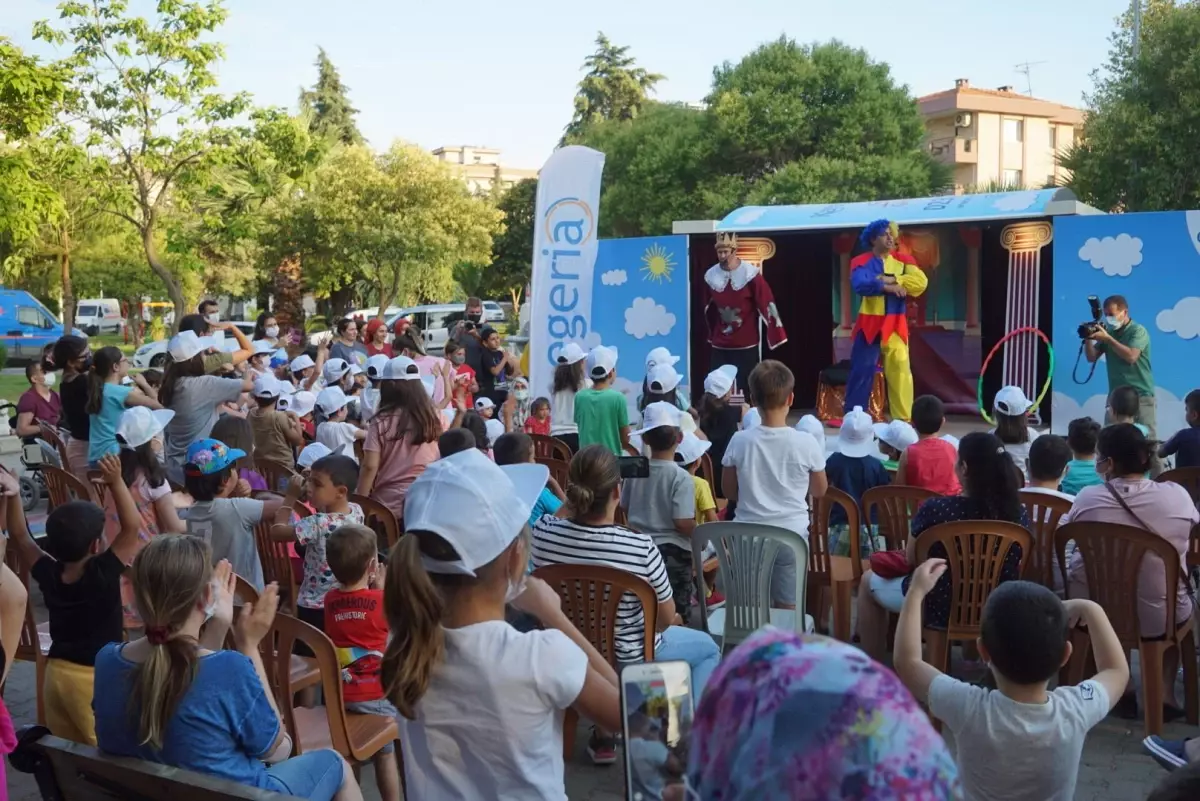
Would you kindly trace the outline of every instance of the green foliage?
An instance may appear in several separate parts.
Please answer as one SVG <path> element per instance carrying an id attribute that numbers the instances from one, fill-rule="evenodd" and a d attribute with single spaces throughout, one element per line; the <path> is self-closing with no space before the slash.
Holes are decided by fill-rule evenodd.
<path id="1" fill-rule="evenodd" d="M 596 51 L 585 60 L 583 67 L 587 72 L 579 84 L 574 103 L 574 116 L 565 129 L 564 140 L 578 135 L 588 126 L 604 120 L 629 120 L 637 117 L 654 86 L 665 77 L 637 66 L 634 58 L 628 55 L 629 46 L 615 46 L 601 31 L 595 40 Z"/>
<path id="2" fill-rule="evenodd" d="M 872 62 L 864 52 L 836 42 L 804 46 L 782 37 L 755 50 L 735 65 L 726 63 L 714 71 L 713 87 L 703 111 L 675 104 L 647 103 L 641 115 L 631 121 L 609 121 L 589 126 L 571 141 L 599 149 L 607 155 L 599 231 L 608 237 L 669 234 L 673 220 L 719 218 L 741 204 L 817 203 L 921 196 L 944 191 L 951 181 L 949 169 L 933 160 L 923 145 L 924 129 L 916 105 L 905 87 L 895 84 L 886 65 Z"/>
<path id="3" fill-rule="evenodd" d="M 8 350 L 6 346 L 0 344 L 0 369 L 3 369 L 7 364 L 8 354 Z"/>
<path id="4" fill-rule="evenodd" d="M 311 90 L 302 90 L 300 96 L 301 112 L 310 115 L 310 130 L 317 136 L 348 145 L 360 145 L 364 140 L 354 120 L 358 110 L 351 106 L 347 95 L 348 89 L 341 81 L 337 70 L 323 49 L 319 48 L 316 64 L 318 71 L 317 82 Z"/>
<path id="5" fill-rule="evenodd" d="M 168 331 L 162 315 L 153 315 L 146 328 L 146 341 L 159 341 L 167 338 Z"/>
<path id="6" fill-rule="evenodd" d="M 1128 212 L 1200 208 L 1200 161 L 1196 157 L 1196 133 L 1200 128 L 1200 22 L 1200 4 L 1153 0 L 1144 14 L 1139 58 L 1134 59 L 1128 16 L 1122 19 L 1113 37 L 1108 66 L 1094 75 L 1095 90 L 1088 100 L 1089 111 L 1080 137 L 1061 161 L 1072 173 L 1071 186 L 1082 200 L 1103 209 Z"/>
<path id="7" fill-rule="evenodd" d="M 452 276 L 458 288 L 457 294 L 464 298 L 471 297 L 483 298 L 488 296 L 487 285 L 487 276 L 488 266 L 477 262 L 460 262 L 452 267 Z"/>
<path id="8" fill-rule="evenodd" d="M 329 331 L 331 327 L 326 317 L 320 314 L 308 316 L 305 322 L 305 333 L 309 335 Z"/>
<path id="9" fill-rule="evenodd" d="M 490 264 L 481 274 L 481 282 L 474 292 L 468 290 L 467 295 L 490 298 L 513 295 L 522 291 L 531 278 L 533 230 L 537 190 L 537 179 L 525 179 L 515 184 L 499 199 L 498 208 L 503 216 L 503 231 L 493 238 Z"/>

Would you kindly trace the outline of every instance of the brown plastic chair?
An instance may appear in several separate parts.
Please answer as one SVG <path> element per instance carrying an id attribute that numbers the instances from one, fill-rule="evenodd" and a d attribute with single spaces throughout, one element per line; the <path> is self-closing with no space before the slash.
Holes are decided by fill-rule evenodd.
<path id="1" fill-rule="evenodd" d="M 299 474 L 293 469 L 276 461 L 260 457 L 255 459 L 255 465 L 256 469 L 264 479 L 270 491 L 280 494 L 286 493 L 289 481 L 295 478 L 299 478 Z"/>
<path id="2" fill-rule="evenodd" d="M 87 474 L 88 482 L 91 488 L 91 491 L 97 500 L 97 503 L 102 506 L 106 503 L 108 492 L 108 486 L 101 471 L 88 469 Z"/>
<path id="3" fill-rule="evenodd" d="M 716 474 L 712 460 L 708 452 L 705 452 L 702 456 L 697 474 L 708 483 L 714 499 L 718 497 L 718 489 L 716 481 Z"/>
<path id="4" fill-rule="evenodd" d="M 291 687 L 296 691 L 315 686 L 321 681 L 320 669 L 315 659 L 292 654 L 289 663 L 289 672 Z M 258 602 L 260 595 L 256 588 L 241 576 L 235 574 L 235 589 L 234 598 L 236 606 Z M 225 640 L 225 650 L 237 650 L 231 629 Z M 265 664 L 272 655 L 267 652 L 265 644 L 269 640 L 265 637 L 259 648 Z M 273 689 L 277 689 L 273 683 Z"/>
<path id="5" fill-rule="evenodd" d="M 545 466 L 549 469 L 551 478 L 553 478 L 565 492 L 569 482 L 569 470 L 570 466 L 569 461 L 563 461 L 559 459 L 542 457 L 536 457 L 537 463 Z"/>
<path id="6" fill-rule="evenodd" d="M 1055 532 L 1062 518 L 1072 508 L 1072 501 L 1027 489 L 1021 489 L 1018 494 L 1030 521 L 1033 540 L 1032 548 L 1026 555 L 1023 578 L 1054 590 L 1054 564 Z M 1058 565 L 1061 579 L 1066 565 Z"/>
<path id="7" fill-rule="evenodd" d="M 17 647 L 12 657 L 13 661 L 32 661 L 35 665 L 36 720 L 39 725 L 45 725 L 45 717 L 43 691 L 44 678 L 49 649 L 52 641 L 49 631 L 49 623 L 37 624 L 34 614 L 34 604 L 31 599 L 26 605 L 26 614 L 23 622 Z M 28 591 L 30 587 L 30 571 L 19 563 L 16 547 L 9 547 L 5 553 L 5 561 Z"/>
<path id="8" fill-rule="evenodd" d="M 395 717 L 346 713 L 339 664 L 335 648 L 330 638 L 317 628 L 285 614 L 277 614 L 268 635 L 276 644 L 277 652 L 270 657 L 275 674 L 285 676 L 280 683 L 279 703 L 284 722 L 292 736 L 295 755 L 331 747 L 353 764 L 368 761 L 380 750 L 400 737 Z M 302 643 L 314 653 L 319 670 L 325 705 L 314 707 L 295 707 L 293 697 L 301 688 L 292 683 L 290 676 L 280 672 L 279 654 L 291 654 L 297 642 Z"/>
<path id="9" fill-rule="evenodd" d="M 624 527 L 629 527 L 628 516 L 625 510 L 622 506 L 618 505 L 615 510 L 614 515 L 614 523 Z"/>
<path id="10" fill-rule="evenodd" d="M 551 436 L 529 434 L 534 444 L 534 451 L 535 459 L 547 458 L 556 459 L 569 463 L 572 457 L 569 446 L 564 442 Z"/>
<path id="11" fill-rule="evenodd" d="M 1180 570 L 1179 555 L 1170 543 L 1157 535 L 1137 527 L 1111 523 L 1081 522 L 1060 526 L 1055 535 L 1055 548 L 1060 560 L 1064 559 L 1067 541 L 1074 540 L 1083 564 L 1089 598 L 1103 608 L 1128 656 L 1132 649 L 1139 650 L 1145 717 L 1144 726 L 1146 735 L 1161 735 L 1163 727 L 1162 708 L 1164 695 L 1162 665 L 1165 651 L 1178 646 L 1184 674 L 1185 710 L 1188 723 L 1194 726 L 1200 721 L 1200 693 L 1194 625 L 1195 612 L 1182 624 L 1176 620 L 1175 589 L 1171 590 L 1165 605 L 1166 619 L 1165 636 L 1144 637 L 1140 629 L 1138 610 L 1138 575 L 1144 559 L 1156 559 L 1163 564 L 1167 588 L 1177 588 L 1185 578 Z M 1071 636 L 1075 647 L 1068 669 L 1068 683 L 1077 684 L 1083 680 L 1090 643 L 1085 631 L 1078 629 Z"/>
<path id="12" fill-rule="evenodd" d="M 926 661 L 943 672 L 948 672 L 950 644 L 955 641 L 973 644 L 979 636 L 983 610 L 990 593 L 999 585 L 1001 569 L 1012 547 L 1020 547 L 1022 572 L 1033 542 L 1031 533 L 1022 525 L 1006 521 L 976 520 L 940 524 L 925 530 L 917 539 L 916 563 L 920 564 L 928 558 L 932 546 L 939 543 L 945 548 L 951 585 L 951 601 L 947 629 L 924 628 L 927 653 Z"/>
<path id="13" fill-rule="evenodd" d="M 280 607 L 294 609 L 297 597 L 297 589 L 290 556 L 288 552 L 287 543 L 275 540 L 272 535 L 273 520 L 263 520 L 254 527 L 255 541 L 258 554 L 263 571 L 264 582 L 268 584 L 274 582 L 279 585 Z"/>
<path id="14" fill-rule="evenodd" d="M 645 626 L 644 661 L 653 661 L 657 624 L 658 599 L 654 590 L 647 581 L 631 573 L 603 565 L 581 564 L 558 564 L 537 568 L 532 575 L 545 581 L 561 596 L 565 615 L 619 673 L 614 645 L 618 605 L 625 594 L 633 594 L 641 603 Z M 578 715 L 569 707 L 565 712 L 563 733 L 564 759 L 573 756 Z"/>
<path id="15" fill-rule="evenodd" d="M 42 470 L 49 496 L 51 508 L 59 506 L 74 500 L 90 501 L 101 506 L 92 489 L 74 475 L 67 471 L 50 465 L 43 465 Z"/>
<path id="16" fill-rule="evenodd" d="M 880 533 L 884 536 L 888 550 L 905 550 L 911 531 L 911 521 L 921 503 L 934 498 L 941 497 L 938 493 L 922 488 L 912 486 L 891 484 L 872 488 L 864 492 L 861 501 L 862 520 L 877 519 Z"/>
<path id="17" fill-rule="evenodd" d="M 66 446 L 56 427 L 50 425 L 44 421 L 39 420 L 38 423 L 41 430 L 41 438 L 48 444 L 55 448 L 61 462 L 61 467 L 65 469 L 70 468 Z"/>
<path id="18" fill-rule="evenodd" d="M 385 505 L 366 496 L 353 494 L 349 498 L 350 502 L 358 504 L 363 511 L 365 524 L 376 532 L 379 542 L 380 550 L 389 550 L 395 546 L 401 534 L 400 524 L 394 513 Z"/>
<path id="19" fill-rule="evenodd" d="M 1154 480 L 1160 483 L 1167 482 L 1177 483 L 1186 489 L 1194 502 L 1200 503 L 1200 467 L 1183 467 L 1166 471 L 1157 476 Z"/>
<path id="20" fill-rule="evenodd" d="M 824 624 L 827 614 L 832 612 L 831 628 L 834 638 L 850 643 L 851 631 L 852 592 L 866 567 L 861 554 L 862 518 L 856 501 L 848 493 L 830 486 L 823 497 L 810 500 L 808 608 L 813 610 L 818 630 L 825 630 Z M 830 514 L 835 506 L 840 507 L 847 517 L 850 536 L 850 555 L 846 557 L 831 555 L 829 543 Z"/>

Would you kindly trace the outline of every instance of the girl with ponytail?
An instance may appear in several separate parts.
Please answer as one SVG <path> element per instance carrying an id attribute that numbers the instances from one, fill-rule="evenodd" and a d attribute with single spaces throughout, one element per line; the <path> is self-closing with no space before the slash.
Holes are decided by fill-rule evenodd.
<path id="1" fill-rule="evenodd" d="M 401 715 L 406 790 L 409 798 L 477 798 L 566 799 L 563 774 L 561 714 L 569 705 L 581 715 L 614 729 L 621 724 L 616 672 L 565 617 L 558 594 L 543 581 L 526 576 L 530 509 L 548 480 L 547 468 L 532 463 L 499 467 L 475 448 L 432 462 L 408 490 L 405 508 L 406 532 L 389 557 L 383 602 L 392 636 L 383 659 L 382 676 L 388 697 Z M 545 629 L 521 633 L 504 620 L 507 603 L 539 619 Z M 463 509 L 478 510 L 479 514 L 463 515 Z"/>
<path id="2" fill-rule="evenodd" d="M 90 419 L 87 411 L 88 399 L 88 374 L 93 359 L 87 339 L 72 335 L 64 335 L 55 342 L 49 355 L 44 358 L 43 370 L 47 372 L 60 371 L 59 392 L 63 409 L 62 424 L 69 434 L 66 441 L 68 464 L 63 466 L 83 481 L 87 481 L 90 428 Z"/>
<path id="3" fill-rule="evenodd" d="M 269 585 L 256 603 L 246 603 L 232 631 L 237 650 L 220 650 L 233 620 L 234 575 L 228 560 L 212 568 L 209 544 L 197 537 L 181 535 L 154 538 L 134 559 L 131 571 L 136 603 L 146 635 L 130 643 L 111 642 L 96 656 L 96 685 L 105 689 L 94 697 L 98 746 L 108 753 L 145 759 L 276 792 L 323 801 L 361 801 L 362 795 L 348 765 L 335 751 L 319 749 L 288 760 L 292 747 L 267 680 L 258 645 L 270 630 L 278 605 L 278 587 Z"/>
<path id="4" fill-rule="evenodd" d="M 87 461 L 90 466 L 96 466 L 104 455 L 120 451 L 116 438 L 116 428 L 126 407 L 143 406 L 158 410 L 162 408 L 154 396 L 154 392 L 139 375 L 133 379 L 133 385 L 124 385 L 123 380 L 128 375 L 129 361 L 119 349 L 110 345 L 97 351 L 87 377 L 88 392 L 86 410 L 89 416 L 90 437 Z"/>
<path id="5" fill-rule="evenodd" d="M 901 577 L 885 578 L 870 571 L 866 572 L 859 591 L 859 633 L 863 648 L 873 659 L 883 659 L 887 649 L 888 612 L 899 613 L 911 581 L 911 570 L 916 568 L 917 540 L 925 530 L 942 523 L 970 520 L 996 520 L 1017 523 L 1028 528 L 1030 523 L 1018 493 L 1024 482 L 1023 473 L 1015 464 L 1004 443 L 994 433 L 972 432 L 961 438 L 955 470 L 962 488 L 961 494 L 936 498 L 923 503 L 913 518 L 906 553 L 910 574 Z M 951 602 L 950 576 L 948 570 L 938 581 L 927 597 L 925 605 L 925 625 L 944 628 L 947 624 Z M 1008 552 L 1000 572 L 1000 582 L 1018 579 L 1022 548 L 1015 544 Z M 927 557 L 946 559 L 948 555 L 942 545 L 933 545 Z"/>

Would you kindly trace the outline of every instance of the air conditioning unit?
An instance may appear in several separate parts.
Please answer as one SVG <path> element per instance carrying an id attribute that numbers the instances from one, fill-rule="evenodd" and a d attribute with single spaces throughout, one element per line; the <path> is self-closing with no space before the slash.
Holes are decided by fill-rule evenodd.
<path id="1" fill-rule="evenodd" d="M 969 127 L 972 123 L 972 115 L 969 113 L 960 113 L 956 115 L 955 122 L 955 126 L 961 128 Z"/>

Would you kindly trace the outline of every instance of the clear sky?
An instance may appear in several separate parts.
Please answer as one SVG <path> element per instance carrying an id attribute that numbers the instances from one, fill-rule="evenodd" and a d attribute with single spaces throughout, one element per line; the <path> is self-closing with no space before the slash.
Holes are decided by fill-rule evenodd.
<path id="1" fill-rule="evenodd" d="M 466 143 L 502 148 L 505 164 L 537 169 L 552 150 L 572 112 L 572 99 L 583 61 L 601 29 L 616 43 L 627 45 L 643 67 L 667 75 L 656 95 L 663 100 L 698 101 L 709 92 L 713 66 L 739 59 L 759 44 L 785 34 L 804 43 L 838 38 L 889 64 L 895 77 L 917 96 L 952 87 L 955 78 L 968 77 L 974 86 L 992 88 L 1007 84 L 1025 92 L 1027 79 L 1014 68 L 1021 62 L 1045 62 L 1031 68 L 1034 95 L 1074 106 L 1091 87 L 1090 73 L 1105 61 L 1116 16 L 1131 4 L 1126 0 L 902 0 L 893 3 L 880 0 L 741 0 L 735 3 L 700 0 L 606 0 L 587 6 L 527 0 L 474 0 L 407 2 L 380 0 L 227 0 L 231 18 L 215 37 L 227 46 L 227 58 L 219 68 L 223 89 L 251 91 L 258 103 L 295 107 L 299 88 L 314 82 L 316 47 L 326 48 L 351 92 L 361 129 L 374 146 L 384 147 L 398 137 L 428 148 Z M 30 42 L 30 26 L 36 19 L 57 17 L 54 0 L 0 0 L 0 34 L 45 55 L 49 51 Z M 147 0 L 133 0 L 134 8 L 147 6 Z"/>

